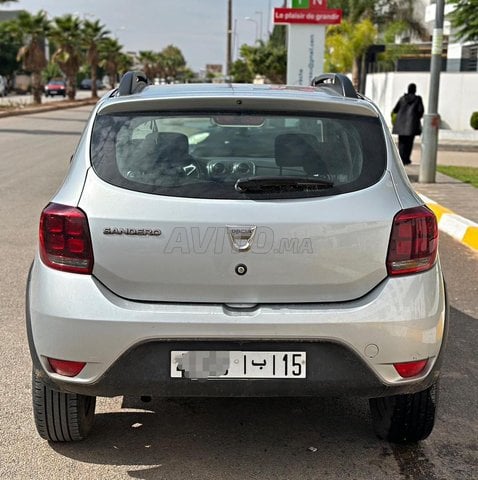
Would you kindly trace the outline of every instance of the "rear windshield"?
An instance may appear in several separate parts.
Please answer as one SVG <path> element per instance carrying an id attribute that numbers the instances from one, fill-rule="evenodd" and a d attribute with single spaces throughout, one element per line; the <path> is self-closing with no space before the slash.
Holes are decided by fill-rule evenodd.
<path id="1" fill-rule="evenodd" d="M 100 178 L 114 185 L 136 191 L 162 195 L 196 198 L 227 199 L 265 199 L 298 198 L 340 194 L 365 188 L 377 182 L 383 174 L 386 166 L 386 149 L 382 128 L 379 119 L 354 115 L 314 114 L 310 115 L 222 112 L 169 114 L 148 112 L 143 114 L 136 113 L 99 115 L 94 123 L 91 146 L 92 166 Z"/>

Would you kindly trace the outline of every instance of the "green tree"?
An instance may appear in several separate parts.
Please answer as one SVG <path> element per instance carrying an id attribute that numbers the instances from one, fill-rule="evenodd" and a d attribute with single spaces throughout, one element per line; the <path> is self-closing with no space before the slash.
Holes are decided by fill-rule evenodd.
<path id="1" fill-rule="evenodd" d="M 267 42 L 259 41 L 253 46 L 245 44 L 241 46 L 240 53 L 241 58 L 235 61 L 231 67 L 231 74 L 235 82 L 242 83 L 248 83 L 253 81 L 255 75 L 261 75 L 267 78 L 270 82 L 280 84 L 285 83 L 286 79 L 287 62 L 286 30 L 285 26 L 276 25 L 273 30 Z"/>
<path id="2" fill-rule="evenodd" d="M 383 40 L 386 36 L 390 37 L 392 31 L 396 35 L 405 33 L 414 34 L 424 39 L 429 35 L 424 25 L 417 18 L 415 14 L 416 1 L 411 0 L 329 0 L 329 8 L 342 8 L 344 12 L 344 19 L 342 25 L 336 25 L 328 27 L 326 44 L 328 48 L 326 55 L 326 70 L 342 72 L 352 72 L 354 86 L 359 89 L 360 80 L 359 75 L 361 63 L 368 48 L 379 39 Z M 394 60 L 403 52 L 404 48 L 391 47 L 389 52 L 384 55 L 386 61 L 393 64 Z"/>
<path id="3" fill-rule="evenodd" d="M 43 83 L 47 83 L 49 81 L 54 78 L 61 78 L 62 76 L 62 72 L 60 68 L 56 63 L 52 62 L 51 62 L 43 69 L 42 74 L 42 79 Z"/>
<path id="4" fill-rule="evenodd" d="M 121 77 L 123 75 L 128 71 L 129 71 L 133 68 L 134 60 L 129 54 L 122 52 L 118 55 L 118 73 Z"/>
<path id="5" fill-rule="evenodd" d="M 0 22 L 0 75 L 7 76 L 11 76 L 14 71 L 18 69 L 21 65 L 17 58 L 17 53 L 21 46 L 19 40 L 14 37 L 11 32 L 11 22 L 7 21 L 5 22 Z"/>
<path id="6" fill-rule="evenodd" d="M 356 23 L 365 18 L 375 19 L 375 12 L 379 7 L 380 0 L 328 0 L 328 8 L 338 8 L 343 10 L 343 17 L 352 23 Z"/>
<path id="7" fill-rule="evenodd" d="M 286 83 L 287 61 L 287 50 L 285 46 L 276 46 L 269 41 L 265 43 L 261 41 L 255 46 L 244 45 L 241 49 L 241 54 L 246 60 L 250 67 L 251 71 L 255 74 L 263 75 L 273 83 L 278 84 Z"/>
<path id="8" fill-rule="evenodd" d="M 328 0 L 329 8 L 341 8 L 345 19 L 352 23 L 357 23 L 365 19 L 369 19 L 377 28 L 380 34 L 386 31 L 392 23 L 398 22 L 405 27 L 405 31 L 415 34 L 424 39 L 427 37 L 428 33 L 425 27 L 421 21 L 417 19 L 415 9 L 417 4 L 416 0 Z"/>
<path id="9" fill-rule="evenodd" d="M 381 71 L 395 71 L 397 61 L 405 55 L 414 54 L 418 52 L 418 48 L 415 45 L 407 43 L 395 43 L 396 36 L 407 31 L 407 26 L 405 22 L 395 21 L 388 26 L 382 37 L 383 42 L 386 46 L 385 51 L 379 54 L 377 61 Z"/>
<path id="10" fill-rule="evenodd" d="M 50 34 L 52 41 L 56 44 L 57 48 L 52 57 L 52 61 L 56 62 L 67 77 L 67 95 L 70 100 L 74 100 L 76 95 L 76 89 L 77 77 L 82 61 L 82 37 L 81 20 L 75 16 L 69 14 L 55 18 Z"/>
<path id="11" fill-rule="evenodd" d="M 149 50 L 145 51 L 139 51 L 138 60 L 142 65 L 143 70 L 149 80 L 153 81 L 158 74 L 158 65 L 161 58 L 159 53 Z"/>
<path id="12" fill-rule="evenodd" d="M 179 74 L 186 68 L 186 62 L 181 50 L 177 47 L 173 45 L 167 45 L 159 54 L 158 70 L 158 74 L 165 78 L 169 81 L 174 81 Z"/>
<path id="13" fill-rule="evenodd" d="M 184 67 L 181 72 L 178 78 L 185 83 L 188 83 L 196 79 L 197 77 L 196 73 L 191 69 L 187 67 Z"/>
<path id="14" fill-rule="evenodd" d="M 50 23 L 45 12 L 40 10 L 37 14 L 32 14 L 22 11 L 15 20 L 10 21 L 8 28 L 12 38 L 16 39 L 22 46 L 18 49 L 17 60 L 22 60 L 25 70 L 31 73 L 32 79 L 32 86 L 33 100 L 35 104 L 41 104 L 42 96 L 42 89 L 41 78 L 42 70 L 47 66 L 47 62 L 45 54 L 45 39 L 50 30 Z"/>
<path id="15" fill-rule="evenodd" d="M 454 11 L 449 14 L 452 26 L 456 28 L 457 30 L 456 34 L 457 38 L 463 41 L 474 41 L 478 40 L 478 0 L 451 0 L 448 2 L 455 5 Z"/>
<path id="16" fill-rule="evenodd" d="M 287 27 L 284 25 L 275 25 L 270 36 L 269 41 L 273 46 L 278 47 L 287 47 Z"/>
<path id="17" fill-rule="evenodd" d="M 361 59 L 369 47 L 374 43 L 377 36 L 377 30 L 372 21 L 368 19 L 364 19 L 357 23 L 345 20 L 340 24 L 329 27 L 326 40 L 326 69 L 330 71 L 344 73 L 352 71 L 352 82 L 355 88 L 359 88 L 359 76 Z"/>
<path id="18" fill-rule="evenodd" d="M 81 35 L 82 37 L 82 44 L 86 51 L 86 58 L 91 72 L 92 90 L 92 97 L 97 98 L 97 88 L 98 68 L 100 60 L 99 46 L 107 37 L 110 32 L 106 30 L 105 25 L 102 25 L 99 20 L 92 21 L 84 20 L 83 22 Z"/>
<path id="19" fill-rule="evenodd" d="M 246 61 L 242 59 L 237 59 L 231 66 L 231 73 L 234 82 L 239 83 L 250 83 L 253 81 L 254 75 Z"/>
<path id="20" fill-rule="evenodd" d="M 121 60 L 122 46 L 116 39 L 112 38 L 107 38 L 99 45 L 100 62 L 100 66 L 104 68 L 109 78 L 110 86 L 111 88 L 115 88 L 116 83 Z"/>

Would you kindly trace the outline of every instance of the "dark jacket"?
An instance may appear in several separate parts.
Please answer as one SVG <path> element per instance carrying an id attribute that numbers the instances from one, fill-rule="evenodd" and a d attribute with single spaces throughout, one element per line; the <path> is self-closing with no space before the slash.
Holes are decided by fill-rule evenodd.
<path id="1" fill-rule="evenodd" d="M 420 120 L 424 114 L 424 109 L 421 97 L 411 93 L 407 93 L 400 98 L 393 110 L 393 113 L 397 114 L 396 120 L 393 128 L 392 133 L 400 135 L 412 136 L 421 134 L 421 124 Z"/>

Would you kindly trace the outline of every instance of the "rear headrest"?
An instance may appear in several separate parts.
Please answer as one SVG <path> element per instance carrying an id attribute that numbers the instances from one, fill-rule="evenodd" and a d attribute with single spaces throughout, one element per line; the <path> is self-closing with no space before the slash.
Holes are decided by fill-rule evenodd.
<path id="1" fill-rule="evenodd" d="M 185 156 L 189 154 L 189 145 L 188 138 L 185 134 L 174 132 L 158 132 L 156 139 L 159 157 L 178 157 Z"/>
<path id="2" fill-rule="evenodd" d="M 291 133 L 278 135 L 275 140 L 275 160 L 277 165 L 281 167 L 303 167 L 303 165 L 318 157 L 318 140 L 313 134 L 305 134 Z"/>

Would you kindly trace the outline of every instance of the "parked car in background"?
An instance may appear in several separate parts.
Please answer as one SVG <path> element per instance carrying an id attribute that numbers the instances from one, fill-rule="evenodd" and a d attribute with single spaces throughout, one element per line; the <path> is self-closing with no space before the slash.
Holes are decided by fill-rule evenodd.
<path id="1" fill-rule="evenodd" d="M 86 78 L 82 80 L 80 84 L 80 89 L 83 90 L 91 90 L 92 88 L 92 81 L 90 78 Z M 96 83 L 97 89 L 100 90 L 105 88 L 104 84 L 99 80 L 97 80 Z"/>
<path id="2" fill-rule="evenodd" d="M 44 88 L 45 94 L 46 97 L 51 96 L 56 96 L 60 95 L 64 97 L 66 96 L 66 83 L 62 80 L 58 80 L 52 79 L 54 80 L 51 80 L 46 84 Z"/>
<path id="3" fill-rule="evenodd" d="M 308 87 L 220 84 L 151 86 L 142 73 L 128 72 L 117 90 L 97 102 L 72 159 L 68 177 L 41 214 L 38 249 L 29 276 L 27 290 L 27 329 L 33 364 L 33 410 L 38 433 L 48 441 L 61 442 L 85 439 L 93 424 L 96 396 L 360 396 L 368 398 L 376 434 L 389 442 L 414 443 L 430 435 L 436 418 L 438 380 L 447 330 L 447 301 L 438 252 L 437 219 L 411 187 L 382 114 L 372 102 L 357 94 L 348 78 L 340 74 L 321 75 Z"/>

